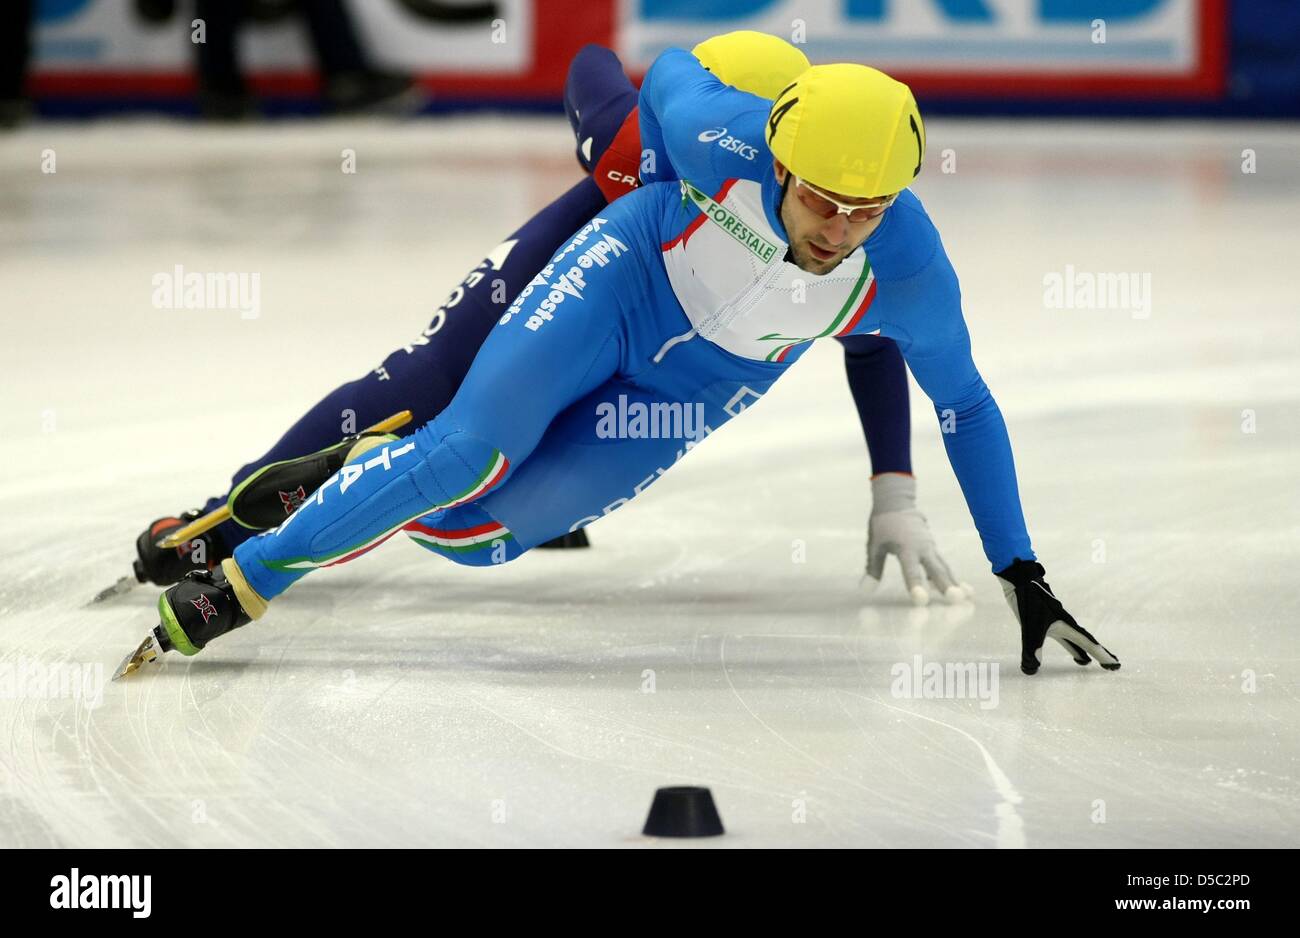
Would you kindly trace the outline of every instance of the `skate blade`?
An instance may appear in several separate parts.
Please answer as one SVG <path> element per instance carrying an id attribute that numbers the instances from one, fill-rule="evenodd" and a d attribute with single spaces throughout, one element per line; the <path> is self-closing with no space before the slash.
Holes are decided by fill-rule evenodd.
<path id="1" fill-rule="evenodd" d="M 96 604 L 128 592 L 139 583 L 133 576 L 123 576 L 110 586 L 100 591 L 88 602 L 87 606 Z"/>
<path id="2" fill-rule="evenodd" d="M 160 656 L 154 636 L 150 633 L 136 650 L 125 658 L 112 677 L 113 682 L 136 671 L 146 664 L 154 661 Z"/>

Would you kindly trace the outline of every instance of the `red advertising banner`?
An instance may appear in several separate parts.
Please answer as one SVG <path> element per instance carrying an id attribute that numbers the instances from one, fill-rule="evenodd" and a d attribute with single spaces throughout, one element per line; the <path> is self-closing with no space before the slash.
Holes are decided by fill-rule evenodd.
<path id="1" fill-rule="evenodd" d="M 414 16 L 419 0 L 355 0 L 349 5 L 370 56 L 381 66 L 409 71 L 436 97 L 500 101 L 558 101 L 571 57 L 586 43 L 614 46 L 615 0 L 498 0 L 480 5 L 493 11 L 475 21 L 455 23 Z M 162 23 L 145 23 L 134 14 L 132 0 L 63 0 L 57 14 L 44 13 L 37 25 L 31 92 L 37 96 L 174 97 L 194 94 L 195 26 L 191 11 Z M 273 23 L 251 22 L 240 30 L 241 61 L 253 90 L 263 95 L 301 95 L 313 92 L 318 84 L 301 25 L 287 16 Z"/>
<path id="2" fill-rule="evenodd" d="M 908 0 L 497 0 L 455 7 L 466 14 L 459 19 L 431 14 L 432 0 L 350 0 L 349 7 L 370 53 L 380 65 L 410 72 L 437 98 L 498 103 L 557 101 L 570 59 L 586 42 L 614 47 L 633 76 L 639 76 L 663 47 L 689 47 L 709 35 L 734 29 L 761 29 L 799 44 L 813 62 L 858 61 L 875 65 L 912 84 L 919 95 L 953 98 L 1215 99 L 1222 95 L 1227 64 L 1227 4 L 1222 0 Z M 48 0 L 38 23 L 32 91 L 37 95 L 176 97 L 194 93 L 195 21 L 186 3 L 165 23 L 145 22 L 136 14 L 134 0 Z M 284 14 L 275 21 L 249 23 L 240 33 L 241 59 L 254 90 L 262 94 L 303 95 L 316 90 L 315 68 L 301 24 Z"/>

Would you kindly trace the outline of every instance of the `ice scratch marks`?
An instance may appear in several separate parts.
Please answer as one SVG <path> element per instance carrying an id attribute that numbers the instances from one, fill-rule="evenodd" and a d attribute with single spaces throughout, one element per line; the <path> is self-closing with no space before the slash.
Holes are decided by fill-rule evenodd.
<path id="1" fill-rule="evenodd" d="M 859 779 L 848 775 L 796 745 L 777 729 L 766 721 L 748 704 L 735 685 L 726 661 L 726 647 L 728 638 L 737 639 L 747 636 L 721 636 L 719 647 L 719 660 L 723 676 L 732 694 L 748 715 L 781 744 L 822 771 L 826 776 L 871 794 L 878 805 L 890 805 L 897 810 L 907 810 L 908 803 L 886 792 L 866 784 Z M 797 635 L 785 636 L 763 635 L 764 639 L 789 638 L 804 642 L 820 639 L 841 639 L 839 635 Z M 921 819 L 917 819 L 917 823 L 926 823 Z"/>
<path id="2" fill-rule="evenodd" d="M 940 720 L 894 706 L 874 697 L 846 692 L 851 696 L 866 700 L 907 716 L 927 721 L 950 730 L 962 736 L 977 748 L 993 786 L 1000 799 L 994 810 L 996 821 L 996 843 L 999 848 L 1021 849 L 1027 846 L 1024 824 L 1018 810 L 1023 798 L 983 744 L 966 731 Z"/>

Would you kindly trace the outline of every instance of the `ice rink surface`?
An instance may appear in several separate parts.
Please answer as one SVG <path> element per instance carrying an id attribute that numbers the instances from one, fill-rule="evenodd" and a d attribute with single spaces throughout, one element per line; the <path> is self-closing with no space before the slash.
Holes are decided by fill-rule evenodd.
<path id="1" fill-rule="evenodd" d="M 1294 130 L 1260 125 L 930 123 L 928 165 L 917 185 L 959 274 L 977 362 L 1009 421 L 1029 527 L 1054 589 L 1073 613 L 1124 661 L 1119 673 L 1077 668 L 1052 642 L 1036 678 L 1018 672 L 1018 632 L 985 562 L 926 399 L 913 387 L 914 452 L 922 504 L 954 569 L 978 589 L 972 605 L 910 608 L 894 566 L 877 598 L 858 593 L 869 504 L 868 462 L 834 342 L 814 350 L 753 412 L 727 426 L 642 498 L 591 528 L 592 551 L 536 552 L 498 570 L 459 568 L 399 539 L 345 567 L 318 573 L 276 602 L 264 620 L 139 679 L 97 686 L 156 621 L 154 587 L 88 610 L 86 600 L 129 569 L 135 536 L 149 519 L 197 505 L 329 388 L 365 372 L 424 328 L 433 309 L 495 243 L 579 176 L 561 118 L 465 118 L 414 123 L 348 122 L 221 129 L 142 122 L 33 127 L 0 138 L 0 295 L 4 303 L 0 588 L 0 846 L 670 846 L 638 835 L 656 786 L 711 786 L 729 834 L 699 846 L 1019 847 L 1290 846 L 1300 832 L 1300 598 L 1300 283 L 1297 279 L 1300 143 Z M 184 269 L 260 273 L 260 312 L 154 309 L 152 276 Z M 1073 273 L 1149 273 L 1149 309 L 1047 309 L 1044 277 Z M 896 674 L 925 662 L 999 665 L 996 698 L 899 696 Z M 85 694 L 41 692 L 36 676 L 89 675 Z M 340 172 L 344 148 L 355 150 L 357 173 Z"/>

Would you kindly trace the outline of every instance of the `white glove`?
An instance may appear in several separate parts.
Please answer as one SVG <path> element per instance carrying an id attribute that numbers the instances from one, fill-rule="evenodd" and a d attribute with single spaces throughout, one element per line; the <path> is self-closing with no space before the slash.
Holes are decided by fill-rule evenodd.
<path id="1" fill-rule="evenodd" d="M 868 529 L 866 570 L 860 585 L 865 594 L 873 593 L 880 584 L 887 556 L 893 554 L 898 556 L 907 590 L 915 606 L 927 605 L 931 596 L 925 585 L 925 576 L 949 603 L 961 602 L 973 595 L 974 589 L 965 583 L 957 581 L 938 551 L 935 540 L 926 520 L 916 506 L 916 482 L 912 476 L 889 472 L 871 479 L 873 502 Z"/>

